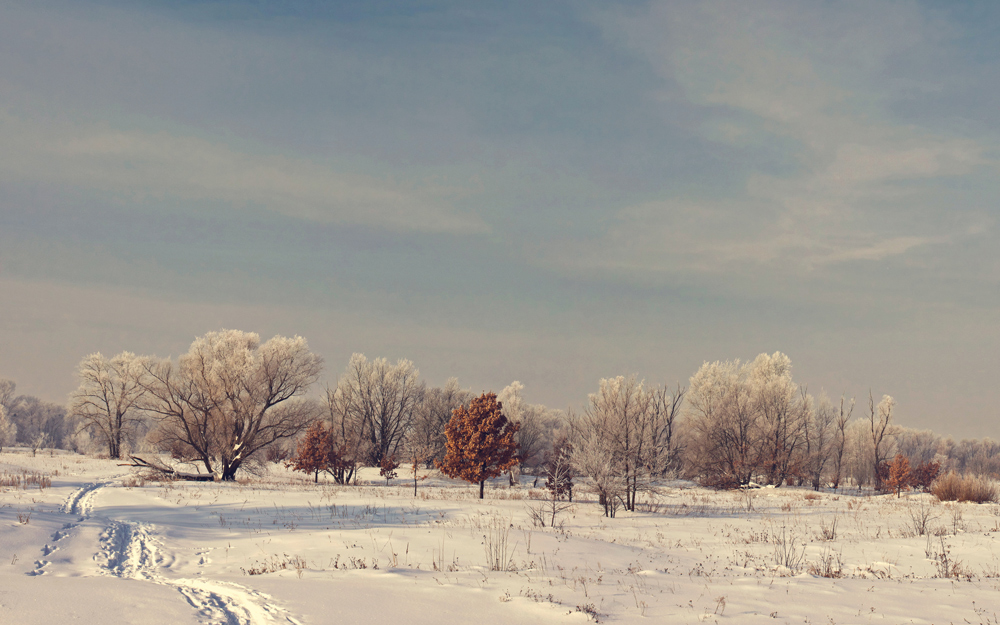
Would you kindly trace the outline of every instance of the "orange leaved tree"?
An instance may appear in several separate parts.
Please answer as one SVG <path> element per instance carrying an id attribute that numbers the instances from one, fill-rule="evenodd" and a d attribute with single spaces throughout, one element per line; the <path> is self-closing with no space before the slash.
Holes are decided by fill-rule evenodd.
<path id="1" fill-rule="evenodd" d="M 332 430 L 327 430 L 321 421 L 317 421 L 308 429 L 306 434 L 297 446 L 296 453 L 286 465 L 293 470 L 307 473 L 314 472 L 314 481 L 318 482 L 318 475 L 320 471 L 328 471 L 337 464 L 337 456 L 334 450 L 334 440 Z"/>
<path id="2" fill-rule="evenodd" d="M 437 463 L 440 470 L 450 477 L 463 479 L 471 483 L 479 483 L 480 488 L 479 497 L 483 498 L 485 480 L 497 477 L 514 466 L 520 461 L 515 435 L 520 425 L 510 422 L 502 412 L 502 405 L 492 393 L 485 393 L 471 401 L 468 409 L 462 406 L 453 410 L 452 416 L 445 429 L 446 441 L 446 454 L 442 462 Z"/>
<path id="3" fill-rule="evenodd" d="M 895 490 L 898 499 L 902 490 L 908 489 L 911 477 L 911 473 L 909 460 L 903 454 L 897 454 L 894 459 L 889 465 L 888 478 L 884 483 L 887 489 L 891 490 Z"/>

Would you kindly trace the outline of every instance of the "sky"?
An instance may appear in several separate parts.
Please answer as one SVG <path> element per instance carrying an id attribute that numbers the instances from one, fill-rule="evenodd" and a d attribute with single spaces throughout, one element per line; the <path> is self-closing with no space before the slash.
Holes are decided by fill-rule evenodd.
<path id="1" fill-rule="evenodd" d="M 1000 156 L 1000 5 L 990 2 L 516 2 L 421 2 L 12 0 L 0 6 L 0 377 L 16 381 L 19 391 L 62 403 L 76 384 L 75 366 L 91 352 L 179 356 L 198 335 L 224 328 L 303 337 L 327 361 L 323 381 L 334 385 L 352 353 L 413 361 L 431 386 L 455 376 L 465 388 L 496 391 L 520 379 L 526 400 L 559 408 L 582 406 L 601 378 L 634 373 L 651 384 L 684 384 L 702 363 L 782 351 L 791 357 L 794 378 L 815 394 L 896 397 L 898 423 L 958 437 L 1000 437 L 1000 247 L 997 232 Z"/>

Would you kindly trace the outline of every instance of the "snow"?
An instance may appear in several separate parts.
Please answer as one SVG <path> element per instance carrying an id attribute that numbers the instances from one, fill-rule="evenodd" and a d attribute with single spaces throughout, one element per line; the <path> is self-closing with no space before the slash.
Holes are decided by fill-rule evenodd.
<path id="1" fill-rule="evenodd" d="M 449 480 L 431 471 L 414 498 L 412 480 L 397 479 L 388 488 L 376 469 L 361 471 L 361 485 L 312 484 L 312 478 L 273 465 L 267 475 L 235 483 L 145 482 L 113 462 L 58 452 L 0 452 L 0 476 L 26 471 L 51 475 L 51 488 L 0 486 L 0 623 L 146 623 L 305 624 L 378 622 L 428 624 L 483 622 L 505 624 L 615 622 L 722 623 L 997 623 L 1000 601 L 1000 505 L 938 504 L 928 495 L 912 493 L 901 498 L 848 491 L 815 493 L 797 488 L 762 489 L 745 493 L 714 492 L 679 482 L 664 485 L 637 510 L 607 519 L 582 485 L 575 490 L 584 500 L 560 515 L 557 529 L 532 526 L 528 510 L 543 493 L 527 477 L 514 489 L 498 478 L 480 502 L 477 486 Z M 921 515 L 929 518 L 930 536 L 913 532 Z M 490 570 L 489 561 L 510 562 L 509 571 Z M 821 577 L 822 569 L 840 570 L 840 577 Z"/>

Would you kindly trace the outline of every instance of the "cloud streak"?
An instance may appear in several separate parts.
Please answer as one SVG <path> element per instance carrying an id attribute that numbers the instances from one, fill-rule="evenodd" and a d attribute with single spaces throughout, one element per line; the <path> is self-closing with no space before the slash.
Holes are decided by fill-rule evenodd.
<path id="1" fill-rule="evenodd" d="M 943 228 L 934 205 L 951 200 L 953 191 L 939 181 L 993 175 L 999 163 L 989 155 L 996 146 L 977 138 L 959 136 L 894 121 L 882 84 L 890 60 L 919 46 L 937 46 L 943 29 L 915 5 L 857 6 L 857 13 L 841 7 L 716 1 L 712 2 L 656 2 L 638 14 L 602 15 L 599 20 L 608 35 L 644 57 L 659 75 L 706 115 L 701 131 L 706 140 L 753 152 L 782 146 L 779 171 L 750 166 L 745 173 L 743 186 L 718 199 L 679 197 L 646 202 L 621 209 L 600 241 L 587 243 L 588 254 L 569 248 L 563 262 L 654 270 L 716 272 L 767 265 L 781 273 L 861 260 L 880 261 L 932 245 L 954 245 L 985 221 L 982 212 L 974 209 Z"/>
<path id="2" fill-rule="evenodd" d="M 488 225 L 477 216 L 455 209 L 455 201 L 469 195 L 468 189 L 431 182 L 401 183 L 390 178 L 347 172 L 322 161 L 267 152 L 257 153 L 205 138 L 162 131 L 122 130 L 96 124 L 43 121 L 0 112 L 0 180 L 86 188 L 130 201 L 169 199 L 184 202 L 219 202 L 234 206 L 255 205 L 290 217 L 324 223 L 360 224 L 396 230 L 463 234 L 488 231 Z"/>

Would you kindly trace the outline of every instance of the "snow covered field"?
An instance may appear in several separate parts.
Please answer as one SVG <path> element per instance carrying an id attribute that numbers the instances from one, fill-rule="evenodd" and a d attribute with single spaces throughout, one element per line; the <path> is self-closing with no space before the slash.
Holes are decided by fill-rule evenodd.
<path id="1" fill-rule="evenodd" d="M 606 519 L 589 493 L 558 518 L 556 529 L 533 525 L 530 510 L 546 492 L 525 479 L 517 489 L 498 479 L 481 502 L 475 486 L 431 476 L 420 483 L 416 498 L 405 472 L 388 487 L 375 471 L 363 472 L 361 486 L 313 485 L 311 478 L 274 467 L 268 476 L 238 483 L 144 482 L 116 463 L 59 452 L 37 454 L 17 450 L 0 454 L 0 549 L 0 623 L 168 623 L 405 623 L 409 624 L 599 622 L 724 623 L 1000 623 L 1000 505 L 938 504 L 929 495 L 875 496 L 784 488 L 737 493 L 715 492 L 680 483 L 667 485 L 636 512 Z M 25 473 L 51 475 L 51 487 L 10 484 Z"/>

